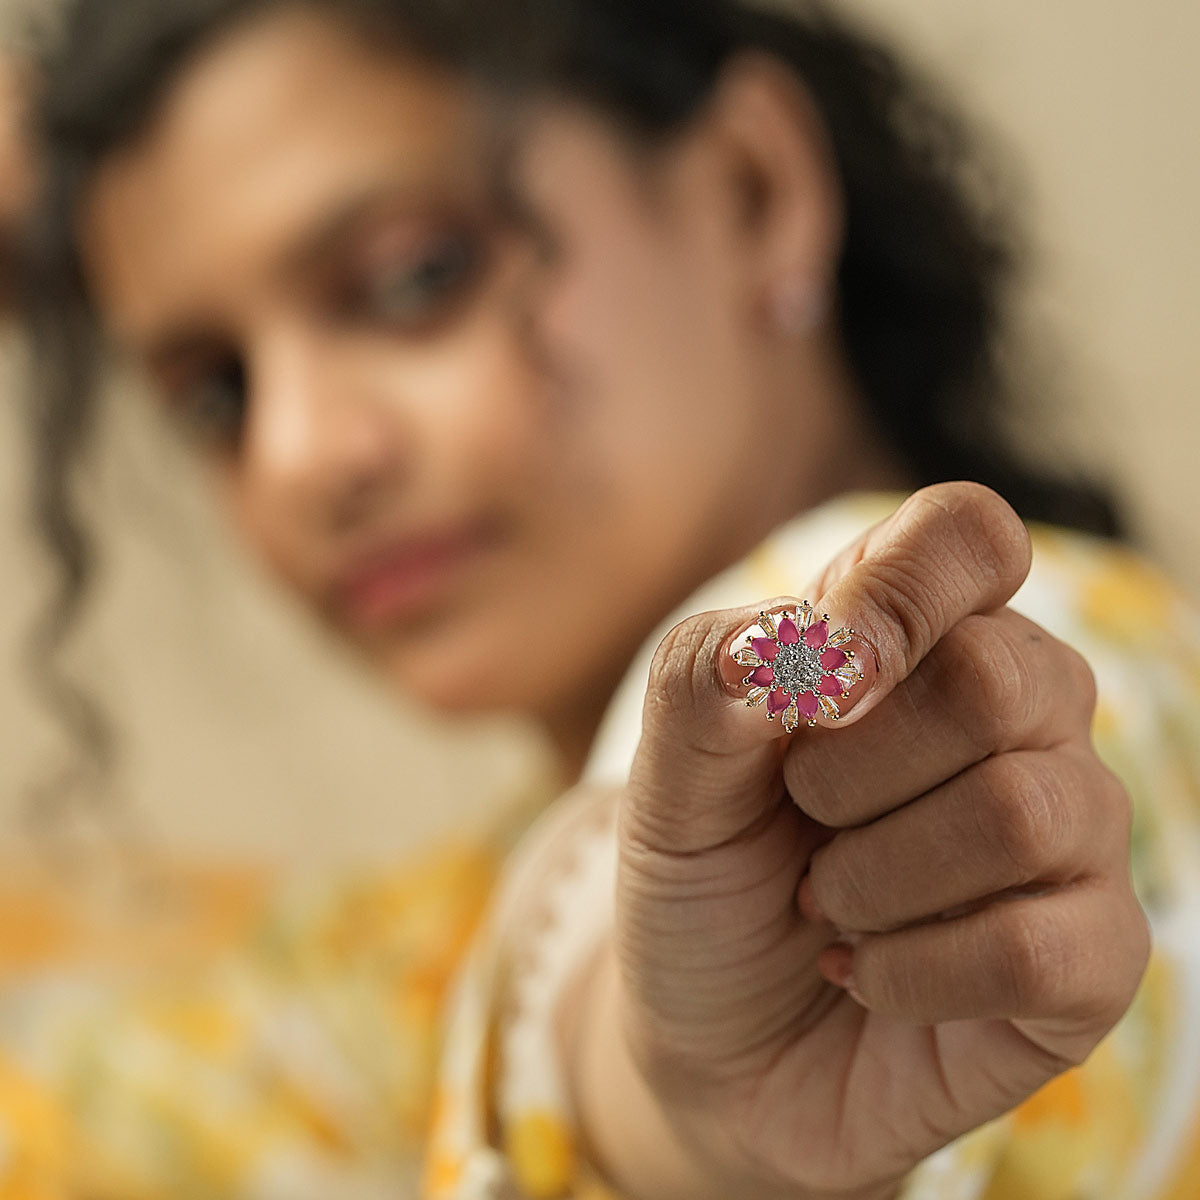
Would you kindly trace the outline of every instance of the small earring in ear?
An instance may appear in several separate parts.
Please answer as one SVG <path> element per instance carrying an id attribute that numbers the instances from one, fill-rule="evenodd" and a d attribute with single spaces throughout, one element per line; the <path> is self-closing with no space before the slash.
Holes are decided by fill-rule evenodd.
<path id="1" fill-rule="evenodd" d="M 797 338 L 813 333 L 821 326 L 829 310 L 829 298 L 825 289 L 806 276 L 792 274 L 775 287 L 771 299 L 771 317 L 777 331 L 789 337 Z"/>

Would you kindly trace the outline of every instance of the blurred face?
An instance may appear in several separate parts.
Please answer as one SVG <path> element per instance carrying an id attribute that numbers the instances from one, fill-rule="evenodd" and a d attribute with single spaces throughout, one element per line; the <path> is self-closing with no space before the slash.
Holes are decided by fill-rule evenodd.
<path id="1" fill-rule="evenodd" d="M 710 173 L 702 155 L 665 163 L 652 181 L 601 125 L 567 113 L 538 125 L 521 173 L 556 232 L 552 260 L 498 217 L 485 164 L 490 161 L 483 110 L 454 76 L 366 43 L 311 14 L 266 17 L 219 42 L 179 80 L 147 134 L 101 166 L 82 216 L 85 254 L 98 304 L 119 340 L 149 366 L 164 399 L 211 458 L 238 526 L 281 579 L 402 687 L 442 707 L 528 709 L 562 725 L 592 719 L 641 638 L 700 581 L 800 503 L 789 473 L 760 471 L 764 438 L 788 437 L 798 421 L 792 405 L 775 412 L 748 408 L 747 372 L 757 350 L 740 322 L 736 248 L 712 208 L 695 202 Z"/>

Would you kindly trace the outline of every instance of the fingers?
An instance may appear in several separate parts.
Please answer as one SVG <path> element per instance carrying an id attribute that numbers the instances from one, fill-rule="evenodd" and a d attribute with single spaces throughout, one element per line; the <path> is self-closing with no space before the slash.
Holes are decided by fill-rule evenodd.
<path id="1" fill-rule="evenodd" d="M 883 932 L 928 919 L 1013 889 L 1056 886 L 1102 875 L 1110 869 L 1124 871 L 1130 828 L 1129 799 L 1123 787 L 1083 743 L 1050 751 L 1014 752 L 990 758 L 929 793 L 869 825 L 845 831 L 815 853 L 801 891 L 801 907 L 812 916 L 820 915 L 844 932 Z"/>
<path id="2" fill-rule="evenodd" d="M 850 989 L 868 1009 L 921 1025 L 979 1017 L 1052 1022 L 1060 1033 L 1109 1028 L 1128 1007 L 1150 952 L 1146 921 L 1128 888 L 1117 887 L 1105 880 L 1060 889 L 1050 895 L 1015 897 L 951 920 L 932 922 L 867 938 L 851 952 L 847 947 L 832 948 L 823 953 L 822 968 Z"/>
<path id="3" fill-rule="evenodd" d="M 914 670 L 933 646 L 965 616 L 992 611 L 1007 602 L 1027 576 L 1031 558 L 1029 534 L 1011 507 L 992 490 L 974 483 L 947 483 L 925 488 L 911 496 L 891 518 L 867 532 L 861 544 L 842 559 L 852 563 L 823 596 L 819 610 L 832 613 L 836 622 L 844 618 L 877 651 L 881 675 L 852 717 L 858 721 Z"/>
<path id="4" fill-rule="evenodd" d="M 979 1017 L 1024 1020 L 1042 1043 L 1069 1060 L 1084 1053 L 1127 1007 L 1145 966 L 1149 944 L 1146 923 L 1130 886 L 1128 871 L 1130 812 L 1127 792 L 1082 738 L 1050 750 L 1013 752 L 989 758 L 931 792 L 861 828 L 845 830 L 815 852 L 798 894 L 799 909 L 814 920 L 827 920 L 855 943 L 834 945 L 820 953 L 818 968 L 869 1009 L 921 1025 Z"/>
<path id="5" fill-rule="evenodd" d="M 785 785 L 803 811 L 824 825 L 841 828 L 863 824 L 926 792 L 988 756 L 1010 750 L 1047 748 L 1087 733 L 1095 704 L 1095 680 L 1082 656 L 1021 615 L 1005 609 L 988 616 L 971 616 L 959 622 L 865 719 L 839 729 L 837 737 L 796 738 L 788 747 L 784 763 Z"/>

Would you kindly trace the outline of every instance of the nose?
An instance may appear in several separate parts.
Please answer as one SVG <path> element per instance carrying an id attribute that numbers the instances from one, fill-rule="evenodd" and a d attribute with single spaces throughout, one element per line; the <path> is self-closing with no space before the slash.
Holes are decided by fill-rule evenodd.
<path id="1" fill-rule="evenodd" d="M 364 525 L 394 490 L 402 488 L 407 470 L 404 414 L 365 376 L 349 349 L 317 333 L 298 329 L 275 332 L 260 343 L 248 360 L 248 406 L 239 465 L 238 490 L 251 519 L 280 527 L 286 522 L 307 533 L 342 534 Z"/>

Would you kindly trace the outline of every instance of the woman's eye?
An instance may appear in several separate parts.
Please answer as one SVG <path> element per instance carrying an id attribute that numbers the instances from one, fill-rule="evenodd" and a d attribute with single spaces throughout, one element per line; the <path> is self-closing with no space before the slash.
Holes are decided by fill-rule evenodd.
<path id="1" fill-rule="evenodd" d="M 362 301 L 370 318 L 390 326 L 418 327 L 437 318 L 475 278 L 480 255 L 472 245 L 460 238 L 448 238 L 433 245 L 419 257 L 380 270 L 368 281 Z"/>
<path id="2" fill-rule="evenodd" d="M 240 361 L 232 359 L 196 373 L 169 388 L 171 410 L 189 438 L 215 449 L 231 449 L 236 447 L 242 433 L 246 407 L 246 378 L 244 366 Z"/>

